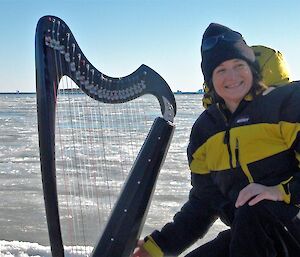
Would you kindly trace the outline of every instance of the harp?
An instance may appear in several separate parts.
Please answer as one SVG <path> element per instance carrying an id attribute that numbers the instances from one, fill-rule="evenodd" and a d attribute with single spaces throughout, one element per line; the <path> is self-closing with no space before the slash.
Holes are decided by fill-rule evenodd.
<path id="1" fill-rule="evenodd" d="M 73 253 L 82 246 L 78 241 L 83 241 L 83 256 L 120 257 L 130 256 L 140 235 L 154 190 L 158 175 L 165 158 L 174 130 L 173 119 L 176 113 L 176 105 L 174 95 L 167 84 L 160 75 L 146 65 L 142 65 L 130 75 L 119 78 L 109 77 L 99 71 L 90 63 L 81 50 L 68 26 L 59 17 L 45 16 L 40 19 L 37 25 L 35 41 L 37 108 L 41 171 L 47 224 L 52 255 L 56 257 L 65 256 L 65 249 L 74 243 Z M 137 152 L 133 152 L 134 158 L 127 173 L 122 171 L 126 161 L 122 159 L 130 147 L 129 138 L 140 138 L 141 143 Z M 150 127 L 143 128 L 132 121 L 121 122 L 128 116 L 137 116 L 140 111 L 138 107 L 139 100 L 143 110 L 150 118 L 143 122 Z M 146 96 L 152 96 L 159 108 L 158 116 L 152 112 Z M 118 127 L 125 139 L 119 139 L 114 132 Z M 90 240 L 90 231 L 97 234 L 96 240 Z M 123 180 L 114 179 L 117 173 L 122 173 Z M 124 126 L 130 126 L 128 137 L 125 132 Z M 64 240 L 64 235 L 76 234 L 69 239 Z M 87 210 L 90 206 L 95 207 L 91 214 Z M 75 206 L 75 210 L 69 211 L 70 206 Z M 70 225 L 64 225 L 65 220 L 69 221 Z M 105 146 L 112 148 L 104 151 Z M 101 218 L 108 212 L 107 218 Z M 84 225 L 88 221 L 93 225 Z M 115 167 L 120 162 L 121 168 Z M 115 202 L 107 199 L 116 198 Z M 105 110 L 104 114 L 98 113 Z M 129 103 L 135 103 L 128 107 Z M 115 157 L 119 153 L 121 157 Z"/>

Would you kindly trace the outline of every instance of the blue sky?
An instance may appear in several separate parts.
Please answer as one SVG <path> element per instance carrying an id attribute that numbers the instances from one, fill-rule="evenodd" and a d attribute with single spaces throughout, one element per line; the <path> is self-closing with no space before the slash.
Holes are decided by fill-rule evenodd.
<path id="1" fill-rule="evenodd" d="M 220 23 L 241 32 L 249 45 L 263 44 L 281 51 L 288 61 L 293 80 L 300 79 L 300 68 L 298 63 L 300 59 L 300 5 L 299 0 L 206 0 L 89 0 L 0 0 L 0 26 L 1 36 L 0 61 L 1 77 L 0 92 L 14 92 L 18 90 L 22 92 L 35 92 L 34 42 L 35 28 L 39 18 L 48 14 L 58 16 L 66 22 L 73 32 L 81 48 L 91 63 L 106 75 L 116 77 L 128 75 L 138 68 L 143 63 L 151 67 L 163 76 L 173 90 L 196 91 L 202 87 L 203 79 L 200 67 L 200 42 L 205 28 L 212 22 Z"/>

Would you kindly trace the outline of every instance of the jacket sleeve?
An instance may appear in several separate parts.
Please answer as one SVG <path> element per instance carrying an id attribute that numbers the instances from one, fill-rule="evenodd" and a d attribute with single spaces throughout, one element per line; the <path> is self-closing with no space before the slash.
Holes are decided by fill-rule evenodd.
<path id="1" fill-rule="evenodd" d="M 193 187 L 190 192 L 188 201 L 183 206 L 179 212 L 175 215 L 172 222 L 166 224 L 161 231 L 155 231 L 150 235 L 156 243 L 161 249 L 165 256 L 177 256 L 197 240 L 205 235 L 209 229 L 220 215 L 226 220 L 230 220 L 230 212 L 226 205 L 226 202 L 223 196 L 212 182 L 209 175 L 202 175 L 192 174 L 192 183 Z"/>

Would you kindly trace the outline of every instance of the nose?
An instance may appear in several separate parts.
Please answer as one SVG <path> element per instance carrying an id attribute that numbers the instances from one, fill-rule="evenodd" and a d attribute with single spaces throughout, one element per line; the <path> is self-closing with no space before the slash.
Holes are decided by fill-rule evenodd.
<path id="1" fill-rule="evenodd" d="M 234 69 L 228 69 L 226 73 L 226 79 L 229 80 L 235 80 L 237 76 L 237 71 Z"/>

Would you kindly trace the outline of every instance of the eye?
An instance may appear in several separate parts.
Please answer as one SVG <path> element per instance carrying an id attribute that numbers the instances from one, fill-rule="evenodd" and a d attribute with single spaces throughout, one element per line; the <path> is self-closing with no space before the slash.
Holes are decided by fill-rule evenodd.
<path id="1" fill-rule="evenodd" d="M 227 70 L 225 68 L 221 67 L 219 69 L 218 67 L 215 71 L 216 74 L 221 74 L 225 72 Z"/>
<path id="2" fill-rule="evenodd" d="M 247 64 L 243 62 L 237 62 L 235 66 L 235 68 L 243 68 L 247 67 Z"/>
<path id="3" fill-rule="evenodd" d="M 244 70 L 246 67 L 246 65 L 242 63 L 238 63 L 240 64 L 235 65 L 234 69 L 237 70 Z"/>

